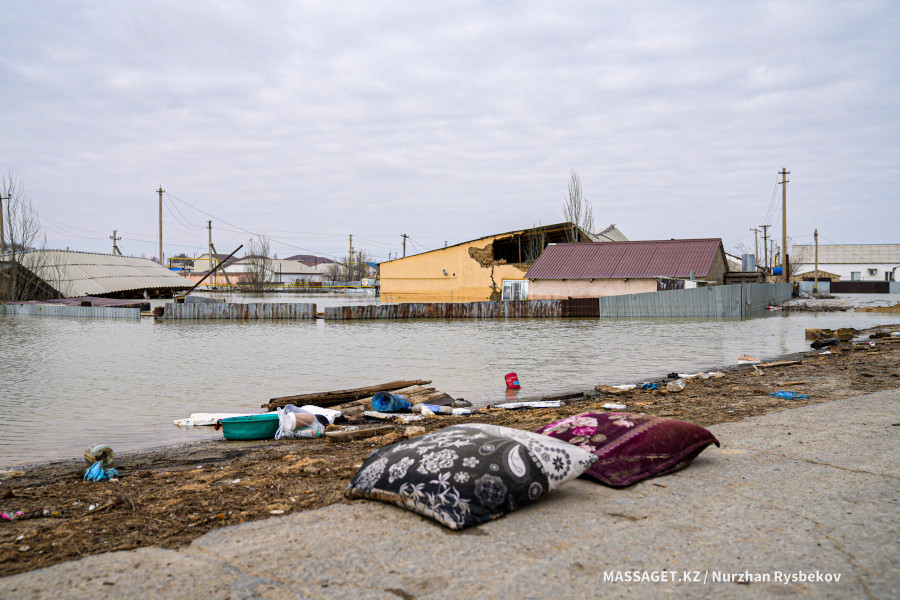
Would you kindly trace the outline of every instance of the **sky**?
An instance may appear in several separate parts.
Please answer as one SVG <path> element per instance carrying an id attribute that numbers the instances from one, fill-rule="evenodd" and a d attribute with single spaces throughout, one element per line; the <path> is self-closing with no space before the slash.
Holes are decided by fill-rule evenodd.
<path id="1" fill-rule="evenodd" d="M 721 237 L 728 252 L 754 251 L 754 231 L 763 223 L 781 241 L 781 189 L 778 172 L 786 167 L 788 234 L 796 244 L 811 243 L 814 228 L 821 243 L 900 243 L 900 3 L 894 1 L 588 2 L 421 2 L 53 1 L 0 0 L 0 174 L 15 177 L 40 215 L 48 247 L 110 253 L 114 229 L 123 254 L 149 257 L 158 255 L 159 187 L 163 192 L 164 255 L 199 255 L 207 250 L 209 220 L 216 249 L 223 254 L 264 234 L 278 257 L 311 253 L 339 259 L 351 245 L 378 262 L 403 251 L 401 234 L 408 234 L 407 254 L 530 226 L 561 222 L 570 176 L 576 172 L 594 215 L 595 231 L 614 223 L 630 240 Z"/>

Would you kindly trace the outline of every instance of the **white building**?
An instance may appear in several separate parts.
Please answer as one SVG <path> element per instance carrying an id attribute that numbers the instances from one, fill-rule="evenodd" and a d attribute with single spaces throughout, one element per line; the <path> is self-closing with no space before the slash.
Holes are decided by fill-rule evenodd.
<path id="1" fill-rule="evenodd" d="M 825 245 L 819 244 L 818 249 L 818 271 L 830 273 L 840 276 L 840 281 L 900 281 L 900 244 L 869 244 Z M 791 252 L 791 259 L 794 264 L 797 279 L 811 278 L 815 270 L 815 257 L 816 249 L 814 245 L 795 245 Z"/>

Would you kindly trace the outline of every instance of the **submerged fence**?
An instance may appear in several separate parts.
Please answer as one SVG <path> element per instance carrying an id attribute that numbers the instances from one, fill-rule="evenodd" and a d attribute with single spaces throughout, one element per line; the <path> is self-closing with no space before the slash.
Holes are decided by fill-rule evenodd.
<path id="1" fill-rule="evenodd" d="M 316 318 L 316 305 L 312 303 L 246 303 L 242 304 L 220 303 L 166 303 L 163 308 L 163 314 L 157 318 L 170 320 L 179 319 L 222 319 L 243 320 L 266 319 L 299 320 Z"/>
<path id="2" fill-rule="evenodd" d="M 36 316 L 89 318 L 113 318 L 140 319 L 142 311 L 138 308 L 104 307 L 82 306 L 58 304 L 0 304 L 0 314 L 10 314 Z"/>
<path id="3" fill-rule="evenodd" d="M 489 301 L 465 303 L 425 303 L 391 304 L 372 306 L 357 306 L 325 307 L 324 318 L 328 320 L 381 319 L 450 318 L 543 318 L 564 316 L 564 300 L 549 300 L 529 301 Z"/>
<path id="4" fill-rule="evenodd" d="M 601 317 L 738 317 L 747 316 L 765 310 L 767 306 L 787 301 L 791 297 L 792 287 L 790 283 L 754 284 L 727 285 L 616 296 L 603 297 L 599 299 Z"/>
<path id="5" fill-rule="evenodd" d="M 325 307 L 324 314 L 325 320 L 444 318 L 547 318 L 580 317 L 742 317 L 762 311 L 768 306 L 784 302 L 791 297 L 792 286 L 788 283 L 770 284 L 740 284 L 595 298 L 573 298 L 557 300 L 495 301 L 463 303 L 416 303 L 361 306 Z"/>

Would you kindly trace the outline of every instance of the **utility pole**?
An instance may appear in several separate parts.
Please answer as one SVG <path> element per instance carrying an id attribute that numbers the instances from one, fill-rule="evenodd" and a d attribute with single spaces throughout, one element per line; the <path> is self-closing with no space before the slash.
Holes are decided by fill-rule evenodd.
<path id="1" fill-rule="evenodd" d="M 164 265 L 163 248 L 163 198 L 162 194 L 166 191 L 160 186 L 157 191 L 159 196 L 159 259 L 160 265 Z"/>
<path id="2" fill-rule="evenodd" d="M 759 260 L 758 251 L 759 247 L 758 242 L 758 236 L 759 228 L 750 228 L 750 230 L 754 232 L 755 236 L 755 245 L 754 266 L 754 270 L 758 269 Z"/>
<path id="3" fill-rule="evenodd" d="M 353 254 L 352 237 L 352 233 L 349 236 L 349 250 L 347 266 L 347 281 L 353 280 L 353 269 L 352 267 L 354 258 Z"/>
<path id="4" fill-rule="evenodd" d="M 211 219 L 208 222 L 208 254 L 209 260 L 208 264 L 210 268 L 214 268 L 213 257 L 212 228 L 211 223 Z M 217 270 L 213 277 L 213 285 L 218 285 L 217 280 Z"/>
<path id="5" fill-rule="evenodd" d="M 815 251 L 815 262 L 814 281 L 813 292 L 818 293 L 818 237 L 817 227 L 814 231 Z"/>
<path id="6" fill-rule="evenodd" d="M 406 234 L 402 234 L 401 236 L 402 238 L 403 252 L 403 256 L 405 259 L 406 255 L 406 240 L 409 236 Z"/>
<path id="7" fill-rule="evenodd" d="M 763 230 L 763 238 L 764 242 L 763 246 L 764 250 L 764 270 L 768 269 L 769 265 L 768 242 L 767 230 L 772 225 L 759 225 Z"/>
<path id="8" fill-rule="evenodd" d="M 113 230 L 113 235 L 109 238 L 113 240 L 113 253 L 114 255 L 118 254 L 120 256 L 122 255 L 121 251 L 118 249 L 116 241 L 122 239 L 121 237 L 117 237 L 117 230 Z"/>
<path id="9" fill-rule="evenodd" d="M 3 229 L 4 225 L 3 206 L 2 202 L 5 198 L 9 203 L 11 197 L 9 194 L 5 197 L 0 193 L 0 255 L 6 252 L 5 238 Z"/>
<path id="10" fill-rule="evenodd" d="M 782 266 L 784 279 L 785 283 L 790 281 L 789 268 L 787 252 L 786 213 L 786 185 L 788 181 L 786 177 L 789 173 L 784 167 L 781 171 L 783 192 L 782 213 Z"/>

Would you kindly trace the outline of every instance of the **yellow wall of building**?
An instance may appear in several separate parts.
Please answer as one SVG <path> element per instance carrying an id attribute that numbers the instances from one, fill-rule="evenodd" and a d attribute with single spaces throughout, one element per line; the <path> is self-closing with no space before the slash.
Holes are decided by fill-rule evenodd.
<path id="1" fill-rule="evenodd" d="M 501 296 L 503 281 L 508 279 L 523 280 L 529 264 L 499 264 L 491 261 L 490 248 L 493 239 L 500 236 L 490 237 L 380 264 L 381 302 L 465 302 L 499 300 Z"/>

